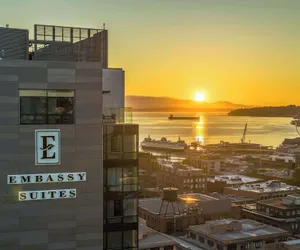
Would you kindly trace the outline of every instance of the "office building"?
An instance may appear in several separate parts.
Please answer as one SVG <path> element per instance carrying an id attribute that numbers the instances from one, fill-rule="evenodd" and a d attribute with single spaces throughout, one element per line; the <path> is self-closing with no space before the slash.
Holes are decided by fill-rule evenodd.
<path id="1" fill-rule="evenodd" d="M 186 238 L 189 241 L 199 247 L 206 250 L 216 249 L 221 250 L 243 250 L 261 249 L 264 245 L 284 241 L 286 241 L 289 234 L 287 231 L 273 227 L 251 220 L 245 220 L 224 219 L 222 220 L 208 221 L 204 224 L 190 226 L 187 231 Z"/>
<path id="2" fill-rule="evenodd" d="M 179 193 L 190 193 L 205 192 L 206 190 L 207 176 L 204 174 L 202 169 L 197 168 L 183 164 L 179 163 L 180 162 L 175 163 L 164 161 L 158 161 L 158 166 L 159 170 L 156 174 L 156 182 L 157 187 L 162 187 L 160 188 L 169 187 L 176 187 Z"/>
<path id="3" fill-rule="evenodd" d="M 28 31 L 8 28 L 0 28 L 0 42 L 2 53 L 0 63 L 0 124 L 2 181 L 1 212 L 6 221 L 2 222 L 0 245 L 8 249 L 136 249 L 138 244 L 137 195 L 138 161 L 137 156 L 138 146 L 138 125 L 131 124 L 131 112 L 124 108 L 124 71 L 120 69 L 109 69 L 107 57 L 107 30 L 41 25 L 34 25 L 34 39 L 28 39 Z M 7 37 L 11 40 L 11 44 L 18 44 L 26 51 L 8 46 Z M 116 92 L 117 88 L 119 94 L 107 100 L 105 96 Z"/>
<path id="4" fill-rule="evenodd" d="M 256 204 L 251 204 L 243 206 L 242 212 L 241 213 L 243 218 L 247 218 L 259 221 L 264 223 L 270 225 L 283 229 L 290 232 L 292 234 L 300 234 L 300 194 L 294 194 L 292 195 L 288 195 L 285 197 L 266 200 L 257 201 Z"/>
<path id="5" fill-rule="evenodd" d="M 233 195 L 247 197 L 252 198 L 256 200 L 263 200 L 287 196 L 289 194 L 293 194 L 298 193 L 300 192 L 300 188 L 296 186 L 291 186 L 276 180 L 271 180 L 269 181 L 260 183 L 250 184 L 246 184 L 234 187 L 225 187 L 224 190 L 224 194 L 228 194 Z"/>

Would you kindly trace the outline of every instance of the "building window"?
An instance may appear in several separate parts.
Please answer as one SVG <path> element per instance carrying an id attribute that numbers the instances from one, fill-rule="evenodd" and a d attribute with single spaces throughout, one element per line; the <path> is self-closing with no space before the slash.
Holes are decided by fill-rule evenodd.
<path id="1" fill-rule="evenodd" d="M 123 236 L 123 248 L 121 249 L 128 248 L 133 248 L 137 247 L 137 232 L 136 230 L 133 230 L 129 231 L 124 231 Z"/>
<path id="2" fill-rule="evenodd" d="M 122 177 L 122 168 L 108 168 L 107 171 L 107 181 L 108 191 L 121 191 L 122 189 L 121 183 Z"/>
<path id="3" fill-rule="evenodd" d="M 132 167 L 130 168 L 124 168 L 123 171 L 123 191 L 137 191 L 138 187 L 138 176 L 137 169 L 136 167 Z"/>
<path id="4" fill-rule="evenodd" d="M 138 191 L 138 178 L 137 167 L 132 167 L 128 168 L 108 168 L 107 171 L 107 179 L 104 183 L 106 182 L 106 187 L 108 191 L 122 191 L 127 192 L 134 191 Z"/>
<path id="5" fill-rule="evenodd" d="M 122 136 L 120 135 L 113 135 L 111 138 L 111 152 L 121 152 L 122 150 Z"/>
<path id="6" fill-rule="evenodd" d="M 20 124 L 74 124 L 74 100 L 75 90 L 19 90 L 20 102 Z"/>
<path id="7" fill-rule="evenodd" d="M 123 215 L 122 212 L 122 204 L 121 200 L 108 200 L 107 203 L 107 218 L 117 217 L 121 217 Z"/>
<path id="8" fill-rule="evenodd" d="M 123 249 L 122 242 L 123 244 L 122 239 L 122 232 L 107 232 L 107 249 Z"/>
<path id="9" fill-rule="evenodd" d="M 135 198 L 131 199 L 124 199 L 123 202 L 123 208 L 124 222 L 137 222 L 137 218 L 138 210 L 137 212 L 138 204 L 138 200 Z"/>

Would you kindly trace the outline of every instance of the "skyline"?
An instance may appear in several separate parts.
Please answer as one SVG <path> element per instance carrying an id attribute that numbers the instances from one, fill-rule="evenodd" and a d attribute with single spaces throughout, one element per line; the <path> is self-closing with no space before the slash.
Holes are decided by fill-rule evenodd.
<path id="1" fill-rule="evenodd" d="M 78 0 L 73 0 L 70 6 L 69 1 L 53 0 L 50 6 L 41 4 L 40 0 L 12 0 L 2 4 L 3 12 L 0 17 L 0 26 L 8 24 L 12 27 L 29 29 L 32 36 L 32 27 L 36 23 L 71 26 L 102 28 L 102 23 L 106 23 L 109 35 L 109 67 L 124 68 L 126 75 L 126 95 L 165 96 L 183 99 L 193 99 L 196 92 L 204 92 L 208 102 L 227 101 L 248 105 L 277 105 L 300 104 L 297 92 L 300 88 L 300 75 L 298 71 L 300 54 L 300 36 L 298 29 L 300 22 L 300 18 L 297 14 L 300 10 L 300 2 L 291 0 L 282 1 L 278 0 L 255 0 L 242 3 L 236 0 L 216 1 L 206 0 L 164 1 L 154 0 L 150 2 L 137 0 L 87 0 L 84 5 Z M 47 7 L 47 12 L 42 11 L 29 15 L 37 6 L 42 9 Z"/>

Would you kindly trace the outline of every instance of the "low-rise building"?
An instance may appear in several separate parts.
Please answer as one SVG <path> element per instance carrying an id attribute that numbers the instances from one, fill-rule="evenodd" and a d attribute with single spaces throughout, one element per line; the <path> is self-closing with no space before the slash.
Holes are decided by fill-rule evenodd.
<path id="1" fill-rule="evenodd" d="M 160 232 L 166 233 L 183 232 L 188 226 L 202 223 L 206 220 L 208 220 L 231 217 L 239 218 L 240 214 L 240 206 L 232 206 L 230 199 L 219 199 L 206 195 L 197 193 L 195 194 L 190 194 L 180 195 L 176 198 L 173 199 L 173 202 L 165 200 L 164 198 L 157 198 L 139 199 L 139 216 L 146 220 L 148 226 Z"/>
<path id="2" fill-rule="evenodd" d="M 239 186 L 231 187 L 225 187 L 224 190 L 224 194 L 229 194 L 238 196 L 242 196 L 252 198 L 256 200 L 263 200 L 287 196 L 289 194 L 293 194 L 298 193 L 300 192 L 300 188 L 296 186 L 291 186 L 276 180 L 271 180 L 269 181 L 260 183 L 252 184 L 247 184 Z"/>
<path id="3" fill-rule="evenodd" d="M 206 174 L 211 175 L 220 172 L 221 161 L 220 154 L 210 153 L 208 154 L 204 154 L 190 155 L 189 160 L 190 160 L 192 165 L 197 168 L 202 169 Z"/>
<path id="4" fill-rule="evenodd" d="M 255 204 L 243 206 L 241 213 L 242 217 L 252 219 L 289 231 L 292 234 L 300 234 L 300 194 L 295 194 L 293 195 L 287 195 L 286 197 L 266 200 L 259 201 Z"/>
<path id="5" fill-rule="evenodd" d="M 160 233 L 146 226 L 146 221 L 140 218 L 139 221 L 139 249 L 142 250 L 182 250 L 186 249 L 186 248 L 182 246 L 176 241 L 169 236 L 162 233 Z"/>
<path id="6" fill-rule="evenodd" d="M 271 168 L 287 168 L 291 169 L 295 168 L 296 159 L 296 155 L 294 154 L 275 154 L 261 158 L 261 165 L 262 167 Z"/>
<path id="7" fill-rule="evenodd" d="M 212 177 L 207 178 L 207 191 L 210 192 L 214 192 L 223 193 L 225 187 L 229 187 L 236 186 L 244 184 L 254 183 L 257 182 L 262 181 L 261 179 L 250 177 L 241 175 L 237 175 L 229 174 L 227 175 L 220 175 Z"/>
<path id="8" fill-rule="evenodd" d="M 176 187 L 179 193 L 184 193 L 205 192 L 206 190 L 206 186 L 207 180 L 206 182 L 207 177 L 206 176 L 201 169 L 190 166 L 184 164 L 165 161 L 159 161 L 159 165 L 160 171 L 156 173 L 157 186 L 161 188 L 166 187 Z"/>
<path id="9" fill-rule="evenodd" d="M 279 242 L 271 244 L 268 244 L 263 247 L 262 250 L 299 250 L 300 248 L 300 240 L 298 239 L 296 240 L 291 240 L 283 242 Z"/>
<path id="10" fill-rule="evenodd" d="M 204 224 L 190 226 L 187 230 L 186 238 L 187 240 L 203 249 L 208 250 L 214 249 L 223 250 L 244 250 L 261 249 L 264 245 L 281 241 L 286 241 L 289 234 L 287 231 L 273 227 L 251 220 L 244 219 L 240 220 L 230 219 L 224 219 L 222 220 L 208 221 Z"/>

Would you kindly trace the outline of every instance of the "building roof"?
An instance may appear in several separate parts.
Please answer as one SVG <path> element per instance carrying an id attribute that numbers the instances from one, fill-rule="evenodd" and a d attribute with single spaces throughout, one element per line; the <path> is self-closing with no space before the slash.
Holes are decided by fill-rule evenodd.
<path id="1" fill-rule="evenodd" d="M 220 208 L 224 212 L 229 212 L 231 208 L 231 201 L 228 199 L 220 199 L 210 196 L 198 193 L 193 193 L 189 194 L 178 195 L 178 203 L 173 206 L 164 201 L 161 212 L 163 214 L 170 215 L 179 214 L 183 214 L 185 211 L 188 204 L 192 205 L 190 206 L 198 205 L 199 208 L 202 209 L 204 214 L 209 214 L 216 213 L 220 212 Z M 139 206 L 144 209 L 150 211 L 151 213 L 158 214 L 160 213 L 161 206 L 163 202 L 161 198 L 147 198 L 145 199 L 139 199 Z M 174 211 L 173 209 L 174 206 Z"/>
<path id="2" fill-rule="evenodd" d="M 212 178 L 210 178 L 206 179 L 210 182 L 222 181 L 229 185 L 236 184 L 241 184 L 257 182 L 261 180 L 261 179 L 250 177 L 241 175 L 237 175 L 229 174 L 227 175 L 222 175 L 216 176 Z"/>
<path id="3" fill-rule="evenodd" d="M 271 199 L 258 201 L 258 202 L 256 203 L 278 208 L 285 210 L 293 209 L 298 208 L 300 207 L 299 198 L 300 200 L 300 194 L 294 194 L 292 195 L 288 195 L 287 197 Z M 285 202 L 285 200 L 289 200 L 289 203 Z M 297 200 L 296 202 L 295 204 L 295 200 Z"/>
<path id="4" fill-rule="evenodd" d="M 160 247 L 170 246 L 179 245 L 176 241 L 164 234 L 158 232 L 146 226 L 146 221 L 140 218 L 139 219 L 139 249 L 147 249 L 151 248 Z"/>
<path id="5" fill-rule="evenodd" d="M 300 249 L 300 239 L 296 239 L 298 240 L 294 240 L 283 242 L 284 245 L 292 246 Z"/>
<path id="6" fill-rule="evenodd" d="M 261 238 L 262 236 L 267 237 L 277 237 L 281 234 L 288 234 L 288 232 L 284 230 L 251 220 L 245 219 L 241 220 L 227 219 L 219 220 L 206 222 L 205 224 L 199 225 L 189 226 L 189 230 L 199 234 L 204 234 L 211 238 L 212 238 L 218 241 L 226 243 L 241 240 L 248 239 L 254 240 L 257 238 Z M 212 231 L 212 227 L 218 225 L 229 225 L 232 223 L 240 223 L 241 229 L 231 231 L 227 231 L 215 233 Z"/>
<path id="7" fill-rule="evenodd" d="M 267 193 L 282 192 L 286 191 L 299 190 L 300 192 L 300 188 L 296 186 L 286 185 L 288 184 L 275 180 L 271 180 L 266 182 L 253 184 L 247 184 L 236 187 L 226 187 L 229 189 L 246 191 L 258 193 Z"/>

